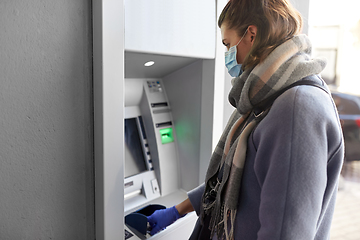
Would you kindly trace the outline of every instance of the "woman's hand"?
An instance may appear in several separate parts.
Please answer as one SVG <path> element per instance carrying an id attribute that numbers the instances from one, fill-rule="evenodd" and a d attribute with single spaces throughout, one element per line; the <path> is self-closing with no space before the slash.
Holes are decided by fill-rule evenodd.
<path id="1" fill-rule="evenodd" d="M 174 205 L 173 207 L 159 210 L 156 210 L 152 215 L 148 217 L 148 221 L 150 225 L 150 234 L 153 235 L 160 231 L 161 230 L 165 229 L 166 227 L 170 225 L 178 219 L 180 218 L 179 212 L 178 211 Z"/>
<path id="2" fill-rule="evenodd" d="M 184 216 L 188 213 L 194 211 L 194 209 L 189 199 L 186 199 L 186 200 L 177 205 L 170 208 L 158 210 L 154 212 L 151 216 L 148 217 L 148 221 L 150 225 L 150 230 L 151 230 L 150 234 L 153 235 L 161 230 L 165 229 L 166 227 L 170 225 L 178 219 Z"/>

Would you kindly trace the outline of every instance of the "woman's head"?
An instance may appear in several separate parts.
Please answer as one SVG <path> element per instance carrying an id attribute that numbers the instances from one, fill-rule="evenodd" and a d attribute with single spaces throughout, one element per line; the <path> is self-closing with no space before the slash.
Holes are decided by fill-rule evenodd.
<path id="1" fill-rule="evenodd" d="M 245 34 L 244 45 L 246 42 L 246 36 L 252 47 L 246 50 L 248 54 L 240 60 L 244 69 L 252 68 L 265 59 L 273 49 L 295 35 L 300 33 L 302 26 L 302 19 L 300 13 L 294 8 L 292 6 L 288 0 L 230 0 L 222 11 L 218 21 L 218 25 L 221 29 L 223 34 L 225 30 L 236 33 L 239 40 L 247 30 L 249 31 Z M 238 49 L 242 47 L 239 45 Z"/>

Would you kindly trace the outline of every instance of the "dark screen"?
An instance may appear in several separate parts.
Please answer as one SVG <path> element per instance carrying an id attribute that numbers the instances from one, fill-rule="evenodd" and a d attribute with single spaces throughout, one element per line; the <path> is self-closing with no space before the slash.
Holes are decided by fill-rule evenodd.
<path id="1" fill-rule="evenodd" d="M 142 144 L 137 123 L 136 118 L 132 118 L 130 119 L 125 119 L 125 178 L 138 174 L 147 170 L 144 157 Z"/>

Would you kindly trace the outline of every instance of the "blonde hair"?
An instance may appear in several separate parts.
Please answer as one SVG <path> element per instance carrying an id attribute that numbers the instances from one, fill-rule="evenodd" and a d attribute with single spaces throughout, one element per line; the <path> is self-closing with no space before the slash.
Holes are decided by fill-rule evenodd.
<path id="1" fill-rule="evenodd" d="M 253 46 L 244 60 L 243 69 L 253 68 L 254 67 L 261 62 L 279 45 L 301 32 L 302 26 L 302 18 L 300 14 L 291 4 L 288 0 L 230 0 L 224 8 L 218 20 L 218 26 L 220 27 L 225 23 L 228 29 L 232 29 L 236 30 L 239 36 L 242 36 L 250 25 L 254 25 L 257 27 L 257 31 Z"/>

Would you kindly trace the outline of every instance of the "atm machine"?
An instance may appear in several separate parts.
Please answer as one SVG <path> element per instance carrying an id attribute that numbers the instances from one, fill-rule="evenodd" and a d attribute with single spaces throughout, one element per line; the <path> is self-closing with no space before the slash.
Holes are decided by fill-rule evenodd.
<path id="1" fill-rule="evenodd" d="M 124 90 L 125 94 L 124 119 L 124 141 L 125 145 L 124 170 L 124 199 L 125 239 L 133 240 L 140 239 L 164 239 L 181 240 L 188 239 L 194 227 L 197 217 L 195 212 L 188 214 L 152 237 L 147 231 L 147 217 L 157 209 L 168 208 L 180 203 L 187 198 L 187 192 L 202 183 L 212 150 L 213 107 L 215 74 L 216 1 L 200 0 L 195 2 L 191 0 L 177 1 L 159 0 L 155 1 L 137 0 L 125 0 L 125 48 L 124 61 L 125 69 Z M 156 63 L 151 67 L 145 67 L 144 63 L 151 60 Z"/>
<path id="2" fill-rule="evenodd" d="M 177 136 L 170 104 L 166 94 L 165 86 L 162 79 L 125 79 L 125 109 L 124 113 L 125 139 L 125 157 L 124 202 L 125 224 L 125 239 L 135 240 L 136 239 L 169 239 L 170 234 L 172 239 L 184 239 L 189 236 L 192 231 L 197 217 L 195 213 L 191 213 L 180 219 L 164 231 L 152 236 L 147 231 L 147 221 L 146 217 L 152 214 L 155 210 L 170 207 L 179 203 L 187 198 L 186 190 L 180 189 L 180 173 L 177 144 Z"/>
<path id="3" fill-rule="evenodd" d="M 203 182 L 212 150 L 212 136 L 214 89 L 214 59 L 180 58 L 182 57 L 130 52 L 125 53 L 125 76 L 124 87 L 125 91 L 124 122 L 124 140 L 125 146 L 124 169 L 124 211 L 126 239 L 134 240 L 139 239 L 167 239 L 182 240 L 187 239 L 191 234 L 197 219 L 196 213 L 192 212 L 181 218 L 164 230 L 152 236 L 147 231 L 147 216 L 151 215 L 157 209 L 168 208 L 180 203 L 187 198 L 187 192 Z M 136 67 L 148 60 L 153 59 L 158 66 L 152 70 Z"/>

